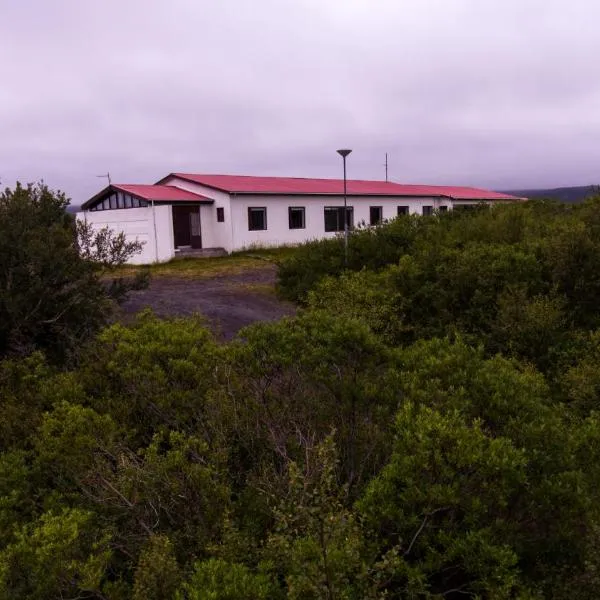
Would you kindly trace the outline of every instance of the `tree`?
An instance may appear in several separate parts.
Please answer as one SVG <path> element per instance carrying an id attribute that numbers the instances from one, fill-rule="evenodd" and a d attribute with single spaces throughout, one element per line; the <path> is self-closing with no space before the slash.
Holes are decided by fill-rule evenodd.
<path id="1" fill-rule="evenodd" d="M 51 191 L 44 183 L 23 187 L 18 183 L 13 191 L 7 188 L 0 196 L 0 357 L 26 355 L 37 349 L 44 351 L 52 362 L 64 362 L 76 355 L 81 344 L 89 339 L 107 320 L 115 300 L 122 302 L 128 291 L 147 284 L 147 274 L 130 280 L 117 279 L 110 283 L 105 279 L 107 274 L 142 249 L 139 242 L 128 242 L 123 234 L 115 234 L 107 230 L 94 232 L 84 224 L 78 224 L 65 210 L 69 202 L 64 193 Z"/>

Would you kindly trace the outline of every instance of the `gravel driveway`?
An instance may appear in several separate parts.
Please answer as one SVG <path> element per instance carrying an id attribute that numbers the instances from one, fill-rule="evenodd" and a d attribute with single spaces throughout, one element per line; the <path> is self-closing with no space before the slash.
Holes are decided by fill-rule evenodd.
<path id="1" fill-rule="evenodd" d="M 273 321 L 295 313 L 294 305 L 277 299 L 273 291 L 277 269 L 271 266 L 254 270 L 248 270 L 236 275 L 224 275 L 207 278 L 180 278 L 164 276 L 154 277 L 147 289 L 133 292 L 130 297 L 121 307 L 127 321 L 127 316 L 149 307 L 159 316 L 181 316 L 199 313 L 206 317 L 218 337 L 225 340 L 230 339 L 243 327 L 257 321 Z"/>

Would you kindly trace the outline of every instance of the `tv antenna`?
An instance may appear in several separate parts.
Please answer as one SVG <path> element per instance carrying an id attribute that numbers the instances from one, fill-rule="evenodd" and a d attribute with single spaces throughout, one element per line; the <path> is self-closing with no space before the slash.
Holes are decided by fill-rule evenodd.
<path id="1" fill-rule="evenodd" d="M 385 156 L 385 164 L 384 162 L 385 170 L 385 181 L 387 184 L 388 180 L 388 154 L 386 151 Z"/>
<path id="2" fill-rule="evenodd" d="M 108 171 L 106 174 L 98 175 L 96 175 L 96 177 L 101 178 L 107 178 L 109 186 L 110 184 L 111 186 L 111 179 L 110 174 Z"/>

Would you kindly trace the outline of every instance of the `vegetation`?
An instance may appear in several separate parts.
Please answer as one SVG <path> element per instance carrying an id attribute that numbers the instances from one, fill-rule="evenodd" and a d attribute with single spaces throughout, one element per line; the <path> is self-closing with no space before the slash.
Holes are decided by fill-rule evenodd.
<path id="1" fill-rule="evenodd" d="M 68 201 L 63 193 L 54 193 L 42 184 L 24 187 L 18 184 L 14 190 L 6 189 L 0 196 L 0 356 L 25 356 L 35 350 L 43 350 L 51 360 L 63 361 L 76 353 L 79 346 L 93 335 L 107 321 L 113 301 L 122 301 L 129 290 L 144 285 L 148 279 L 144 272 L 129 280 L 115 278 L 108 285 L 103 281 L 104 277 L 141 249 L 140 243 L 126 241 L 124 235 L 116 235 L 107 229 L 95 232 L 84 223 L 75 221 L 66 211 Z"/>
<path id="2" fill-rule="evenodd" d="M 351 235 L 349 270 L 342 269 L 342 245 L 336 240 L 308 244 L 282 260 L 279 289 L 305 306 L 296 318 L 250 326 L 229 344 L 217 344 L 201 318 L 160 320 L 143 312 L 131 326 L 112 324 L 87 342 L 75 364 L 47 360 L 43 345 L 25 357 L 7 358 L 0 364 L 0 399 L 4 416 L 0 430 L 0 598 L 58 598 L 218 600 L 265 599 L 540 599 L 597 598 L 600 591 L 600 420 L 598 414 L 600 339 L 597 309 L 600 239 L 598 203 L 575 207 L 535 204 L 419 218 L 409 217 Z"/>
<path id="3" fill-rule="evenodd" d="M 287 247 L 280 248 L 258 248 L 236 252 L 220 257 L 188 257 L 176 258 L 167 262 L 150 265 L 147 269 L 152 277 L 204 278 L 239 274 L 251 269 L 259 269 L 272 267 L 295 253 L 295 248 Z M 129 277 L 144 271 L 144 267 L 132 265 L 124 265 L 116 271 L 120 276 Z"/>

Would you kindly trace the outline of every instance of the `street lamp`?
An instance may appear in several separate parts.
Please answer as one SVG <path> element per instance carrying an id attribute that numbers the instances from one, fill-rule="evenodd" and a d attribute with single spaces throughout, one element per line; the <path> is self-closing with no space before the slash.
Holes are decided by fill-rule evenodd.
<path id="1" fill-rule="evenodd" d="M 344 193 L 344 263 L 346 267 L 348 263 L 348 223 L 347 200 L 347 190 L 346 167 L 346 157 L 353 151 L 350 149 L 340 149 L 336 152 L 341 155 L 343 159 L 343 171 Z"/>

